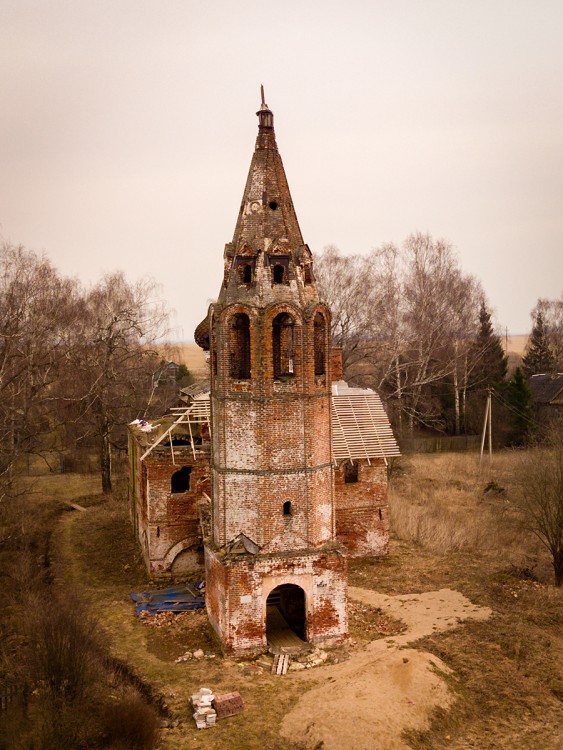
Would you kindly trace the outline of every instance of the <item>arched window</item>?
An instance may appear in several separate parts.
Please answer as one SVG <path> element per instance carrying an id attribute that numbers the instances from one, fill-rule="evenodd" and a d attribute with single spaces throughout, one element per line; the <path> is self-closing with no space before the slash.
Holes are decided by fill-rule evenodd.
<path id="1" fill-rule="evenodd" d="M 283 265 L 279 264 L 275 264 L 273 267 L 273 284 L 284 284 L 285 280 L 285 269 Z"/>
<path id="2" fill-rule="evenodd" d="M 285 376 L 294 376 L 294 322 L 290 315 L 285 313 L 281 313 L 274 318 L 272 326 L 273 350 L 273 370 L 275 379 Z"/>
<path id="3" fill-rule="evenodd" d="M 307 285 L 311 285 L 312 283 L 312 273 L 310 265 L 306 265 L 304 268 L 304 284 Z"/>
<path id="4" fill-rule="evenodd" d="M 250 346 L 250 323 L 248 315 L 242 313 L 238 313 L 233 316 L 230 326 L 230 339 L 229 343 L 230 361 L 230 377 L 237 379 L 249 379 L 251 367 Z"/>
<path id="5" fill-rule="evenodd" d="M 171 493 L 180 493 L 187 492 L 190 487 L 190 475 L 193 467 L 184 466 L 180 469 L 171 475 Z"/>
<path id="6" fill-rule="evenodd" d="M 314 351 L 315 375 L 324 375 L 326 371 L 326 322 L 324 316 L 319 313 L 316 313 L 314 321 Z"/>
<path id="7" fill-rule="evenodd" d="M 291 501 L 287 501 L 283 503 L 283 516 L 287 517 L 292 515 L 292 512 Z"/>

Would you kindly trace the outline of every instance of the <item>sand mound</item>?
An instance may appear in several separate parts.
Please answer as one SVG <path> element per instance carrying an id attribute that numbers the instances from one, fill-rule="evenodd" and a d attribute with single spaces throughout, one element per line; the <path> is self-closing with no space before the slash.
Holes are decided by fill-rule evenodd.
<path id="1" fill-rule="evenodd" d="M 300 741 L 305 747 L 329 750 L 408 750 L 400 735 L 407 728 L 422 729 L 427 726 L 431 712 L 436 706 L 447 707 L 453 699 L 442 677 L 451 670 L 433 655 L 404 646 L 426 635 L 456 627 L 466 619 L 486 619 L 492 614 L 490 609 L 475 606 L 459 592 L 446 589 L 434 592 L 393 597 L 358 588 L 349 588 L 349 597 L 380 609 L 407 623 L 407 629 L 403 634 L 371 642 L 365 648 L 354 653 L 348 661 L 321 669 L 323 684 L 306 691 L 298 704 L 283 720 L 281 732 L 284 737 Z M 297 675 L 305 682 L 319 679 L 319 672 L 313 670 Z"/>

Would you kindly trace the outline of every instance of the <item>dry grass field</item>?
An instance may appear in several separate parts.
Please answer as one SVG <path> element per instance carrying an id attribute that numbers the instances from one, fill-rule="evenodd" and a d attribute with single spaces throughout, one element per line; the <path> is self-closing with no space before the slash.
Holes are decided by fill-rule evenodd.
<path id="1" fill-rule="evenodd" d="M 560 750 L 563 695 L 563 591 L 552 588 L 549 560 L 531 536 L 520 528 L 510 505 L 520 453 L 508 452 L 494 456 L 493 466 L 479 471 L 477 456 L 457 454 L 413 456 L 393 464 L 391 498 L 393 534 L 389 557 L 350 561 L 350 586 L 391 596 L 455 590 L 480 607 L 493 609 L 490 619 L 462 621 L 446 630 L 437 629 L 412 645 L 423 657 L 444 665 L 435 678 L 449 692 L 448 702 L 434 709 L 424 727 L 405 729 L 401 735 L 383 745 L 368 730 L 348 748 L 403 749 Z M 258 662 L 224 660 L 203 613 L 189 613 L 164 620 L 152 627 L 137 620 L 128 593 L 153 585 L 147 578 L 130 526 L 125 495 L 119 491 L 109 498 L 97 494 L 93 477 L 63 476 L 42 478 L 37 501 L 53 530 L 49 538 L 50 571 L 56 588 L 79 593 L 105 632 L 112 659 L 123 666 L 158 712 L 161 724 L 157 747 L 173 749 L 309 750 L 334 747 L 328 739 L 311 744 L 305 731 L 280 734 L 285 719 L 310 696 L 323 695 L 323 686 L 330 686 L 331 695 L 339 692 L 342 673 L 382 638 L 404 630 L 402 621 L 385 616 L 380 609 L 352 603 L 350 610 L 352 645 L 332 655 L 342 663 L 310 670 L 303 679 L 298 671 L 279 679 Z M 188 705 L 189 695 L 204 684 L 220 692 L 239 690 L 245 701 L 245 712 L 206 731 L 196 731 Z M 323 732 L 323 705 L 307 703 L 317 734 Z M 47 513 L 72 498 L 87 508 L 85 512 Z M 413 692 L 395 710 L 405 713 L 425 698 Z M 203 660 L 175 661 L 184 654 L 199 647 L 207 654 Z M 484 493 L 488 484 L 496 491 Z"/>
<path id="2" fill-rule="evenodd" d="M 525 334 L 526 335 L 508 335 L 508 342 L 505 337 L 501 337 L 501 341 L 506 352 L 516 354 L 521 356 L 524 354 L 529 335 Z"/>
<path id="3" fill-rule="evenodd" d="M 187 368 L 196 378 L 205 376 L 207 372 L 207 366 L 203 350 L 196 343 L 179 343 L 177 344 L 160 344 L 155 347 L 162 355 L 166 359 L 185 365 Z"/>

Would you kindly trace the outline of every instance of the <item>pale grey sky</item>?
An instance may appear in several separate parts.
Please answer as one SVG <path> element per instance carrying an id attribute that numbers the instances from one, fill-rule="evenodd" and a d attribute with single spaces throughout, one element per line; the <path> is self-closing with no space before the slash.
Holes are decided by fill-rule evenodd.
<path id="1" fill-rule="evenodd" d="M 563 1 L 553 0 L 287 0 L 283 3 L 218 0 L 0 0 L 0 233 L 5 239 L 45 253 L 62 272 L 92 283 L 104 272 L 122 268 L 131 280 L 149 274 L 162 284 L 163 296 L 176 311 L 176 338 L 188 340 L 220 288 L 223 247 L 232 237 L 257 130 L 260 82 L 265 85 L 267 102 L 275 113 L 276 135 L 304 238 L 314 252 L 334 243 L 345 253 L 364 253 L 386 241 L 400 242 L 410 233 L 419 230 L 450 241 L 457 250 L 462 268 L 480 278 L 501 328 L 520 334 L 530 330 L 529 313 L 538 297 L 556 298 L 563 292 Z"/>

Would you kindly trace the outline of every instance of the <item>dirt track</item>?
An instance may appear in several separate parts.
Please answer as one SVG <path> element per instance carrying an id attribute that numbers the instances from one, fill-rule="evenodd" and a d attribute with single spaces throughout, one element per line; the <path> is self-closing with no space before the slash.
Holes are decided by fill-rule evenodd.
<path id="1" fill-rule="evenodd" d="M 453 698 L 441 674 L 450 672 L 449 668 L 435 656 L 406 646 L 420 638 L 433 633 L 454 628 L 467 619 L 486 620 L 491 614 L 491 609 L 475 606 L 459 592 L 447 589 L 419 594 L 388 596 L 369 590 L 351 587 L 348 594 L 351 598 L 375 607 L 406 623 L 408 629 L 401 635 L 374 641 L 352 655 L 347 662 L 323 668 L 324 684 L 307 691 L 296 706 L 283 720 L 281 734 L 288 739 L 298 738 L 308 748 L 321 747 L 325 750 L 409 750 L 400 734 L 407 728 L 421 729 L 427 726 L 431 711 L 438 706 L 447 707 Z M 297 674 L 305 682 L 318 679 L 316 670 Z"/>

